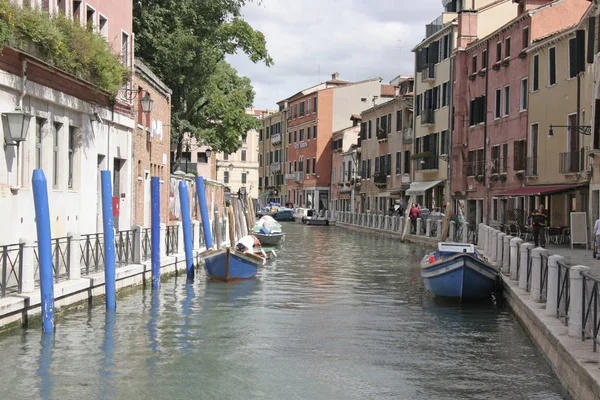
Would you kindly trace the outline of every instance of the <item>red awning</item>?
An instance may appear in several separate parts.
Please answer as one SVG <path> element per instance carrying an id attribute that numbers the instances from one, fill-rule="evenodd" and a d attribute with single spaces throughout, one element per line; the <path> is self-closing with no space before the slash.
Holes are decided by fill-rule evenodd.
<path id="1" fill-rule="evenodd" d="M 575 189 L 586 185 L 583 184 L 579 184 L 575 185 L 561 185 L 539 186 L 527 186 L 500 193 L 495 196 L 508 196 L 510 197 L 527 196 L 546 195 L 558 193 Z"/>

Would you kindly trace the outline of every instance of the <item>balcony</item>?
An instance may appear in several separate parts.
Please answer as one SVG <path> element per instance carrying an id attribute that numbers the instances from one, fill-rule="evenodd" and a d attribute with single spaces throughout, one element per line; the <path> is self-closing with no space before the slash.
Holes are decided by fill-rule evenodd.
<path id="1" fill-rule="evenodd" d="M 457 13 L 453 11 L 447 11 L 445 12 L 430 23 L 426 25 L 426 32 L 425 39 L 433 35 L 442 29 L 444 25 L 450 22 L 457 17 Z"/>
<path id="2" fill-rule="evenodd" d="M 579 152 L 568 152 L 559 154 L 559 172 L 562 174 L 574 174 L 582 172 L 589 170 L 589 158 L 587 155 L 588 151 L 586 148 L 582 148 Z"/>
<path id="3" fill-rule="evenodd" d="M 433 80 L 435 80 L 435 64 L 425 64 L 422 69 L 421 72 L 421 81 L 423 82 L 427 82 Z"/>
<path id="4" fill-rule="evenodd" d="M 426 155 L 419 159 L 415 160 L 415 171 L 436 170 L 439 168 L 439 157 L 436 155 Z"/>
<path id="5" fill-rule="evenodd" d="M 279 133 L 271 136 L 271 142 L 273 145 L 280 144 L 282 140 L 282 135 Z"/>
<path id="6" fill-rule="evenodd" d="M 376 172 L 373 176 L 375 186 L 379 188 L 385 188 L 387 185 L 387 174 L 380 172 Z"/>
<path id="7" fill-rule="evenodd" d="M 403 136 L 402 138 L 403 144 L 411 144 L 413 141 L 413 132 L 412 128 L 405 128 L 403 132 Z"/>
<path id="8" fill-rule="evenodd" d="M 281 163 L 277 162 L 273 162 L 275 163 L 271 163 L 270 168 L 271 172 L 277 172 L 281 171 Z"/>
<path id="9" fill-rule="evenodd" d="M 435 114 L 433 109 L 425 109 L 422 111 L 421 118 L 421 125 L 427 125 L 434 124 L 435 122 Z"/>
<path id="10" fill-rule="evenodd" d="M 383 142 L 388 140 L 388 134 L 384 131 L 382 132 L 377 132 L 376 137 L 379 142 Z"/>
<path id="11" fill-rule="evenodd" d="M 532 157 L 528 157 L 526 160 L 526 168 L 525 172 L 527 177 L 533 177 L 538 175 L 538 159 L 537 155 Z"/>
<path id="12" fill-rule="evenodd" d="M 293 173 L 288 173 L 290 174 L 285 174 L 284 179 L 287 180 L 294 180 L 295 178 L 295 174 Z"/>
<path id="13" fill-rule="evenodd" d="M 303 183 L 304 181 L 304 172 L 302 171 L 298 171 L 294 173 L 294 181 L 297 183 Z"/>

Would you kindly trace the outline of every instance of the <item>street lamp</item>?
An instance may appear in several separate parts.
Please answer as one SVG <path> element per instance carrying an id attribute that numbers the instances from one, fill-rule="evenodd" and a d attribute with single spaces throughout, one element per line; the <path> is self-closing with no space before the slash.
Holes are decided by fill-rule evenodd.
<path id="1" fill-rule="evenodd" d="M 210 148 L 207 148 L 205 151 L 205 152 L 207 159 L 211 159 L 210 158 L 212 151 Z"/>
<path id="2" fill-rule="evenodd" d="M 550 125 L 548 135 L 549 138 L 552 138 L 554 135 L 553 128 L 566 128 L 573 129 L 579 133 L 585 135 L 591 135 L 592 131 L 591 130 L 591 126 L 581 125 Z"/>
<path id="3" fill-rule="evenodd" d="M 22 111 L 21 107 L 16 107 L 15 111 L 11 112 L 5 112 L 1 114 L 4 126 L 5 140 L 5 147 L 10 145 L 19 147 L 20 142 L 27 140 L 26 139 L 32 115 Z"/>
<path id="4" fill-rule="evenodd" d="M 141 103 L 142 111 L 145 113 L 151 113 L 152 109 L 153 101 L 150 97 L 150 95 L 147 91 L 146 94 L 140 101 Z"/>

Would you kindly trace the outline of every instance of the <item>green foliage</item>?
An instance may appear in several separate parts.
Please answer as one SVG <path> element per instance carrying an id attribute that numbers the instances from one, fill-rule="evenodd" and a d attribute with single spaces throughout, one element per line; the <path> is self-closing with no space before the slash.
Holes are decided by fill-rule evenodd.
<path id="1" fill-rule="evenodd" d="M 50 15 L 46 12 L 36 9 L 22 8 L 14 5 L 8 0 L 0 0 L 0 48 L 7 46 L 41 58 L 49 64 L 54 66 L 81 79 L 89 81 L 104 90 L 114 95 L 127 79 L 128 69 L 120 64 L 120 60 L 103 37 L 74 22 L 63 15 Z"/>
<path id="2" fill-rule="evenodd" d="M 238 136 L 245 134 L 249 128 L 258 128 L 258 121 L 250 115 L 245 114 L 244 108 L 252 106 L 255 94 L 249 79 L 238 76 L 237 71 L 224 61 L 227 54 L 244 53 L 254 62 L 264 62 L 268 67 L 273 62 L 267 51 L 264 35 L 254 29 L 241 18 L 241 9 L 247 0 L 143 0 L 134 3 L 134 31 L 136 35 L 136 52 L 165 82 L 173 90 L 172 125 L 172 143 L 177 144 L 179 158 L 184 133 L 189 132 L 199 140 L 211 146 L 214 151 L 232 153 L 242 146 Z"/>

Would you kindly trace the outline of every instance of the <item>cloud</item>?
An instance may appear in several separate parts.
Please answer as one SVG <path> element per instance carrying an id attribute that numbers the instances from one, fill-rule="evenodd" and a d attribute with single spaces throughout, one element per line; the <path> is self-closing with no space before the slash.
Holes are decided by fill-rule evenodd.
<path id="1" fill-rule="evenodd" d="M 304 0 L 300 2 L 285 0 L 263 0 L 261 4 L 248 4 L 243 10 L 244 17 L 252 26 L 265 34 L 269 51 L 276 64 L 269 68 L 261 64 L 252 64 L 245 55 L 238 54 L 228 57 L 228 61 L 238 70 L 239 74 L 250 77 L 256 91 L 255 104 L 256 108 L 276 108 L 276 102 L 290 96 L 303 89 L 329 79 L 332 73 L 340 72 L 340 79 L 355 81 L 379 76 L 386 82 L 401 74 L 414 74 L 414 56 L 410 50 L 423 39 L 426 25 L 442 13 L 441 0 Z"/>

